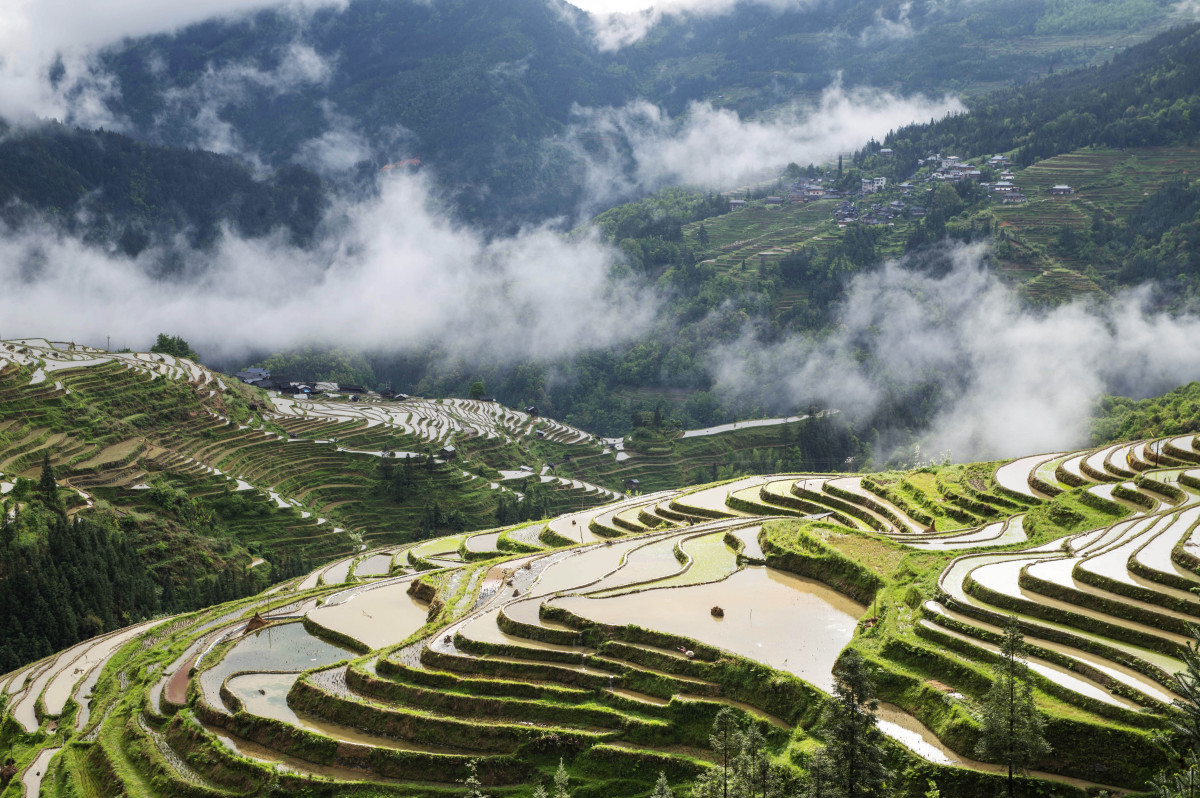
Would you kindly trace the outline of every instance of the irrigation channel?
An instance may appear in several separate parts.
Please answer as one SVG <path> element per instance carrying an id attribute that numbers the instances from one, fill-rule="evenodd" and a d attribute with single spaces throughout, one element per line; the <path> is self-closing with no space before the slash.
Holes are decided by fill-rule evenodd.
<path id="1" fill-rule="evenodd" d="M 186 616 L 151 621 L 90 640 L 0 678 L 16 722 L 30 733 L 71 717 L 69 729 L 23 751 L 21 782 L 36 792 L 43 775 L 76 775 L 84 760 L 71 746 L 88 745 L 120 775 L 130 770 L 189 791 L 250 794 L 270 783 L 292 788 L 367 780 L 424 793 L 461 778 L 473 758 L 492 785 L 526 783 L 530 747 L 559 746 L 585 764 L 596 759 L 669 772 L 681 782 L 705 767 L 706 726 L 721 708 L 730 707 L 781 751 L 804 738 L 805 702 L 833 689 L 835 664 L 846 645 L 867 646 L 880 623 L 903 645 L 946 663 L 945 675 L 918 676 L 963 718 L 970 704 L 951 671 L 993 661 L 1005 619 L 1017 617 L 1030 647 L 1029 666 L 1040 697 L 1134 740 L 1146 739 L 1175 695 L 1181 650 L 1200 614 L 1200 453 L 1190 436 L 1020 458 L 969 484 L 840 475 L 800 474 L 749 477 L 714 485 L 635 496 L 541 522 L 358 551 L 259 596 Z M 802 575 L 787 569 L 805 556 L 828 557 L 835 547 L 936 563 L 937 593 L 871 607 L 820 566 Z M 998 771 L 939 740 L 934 716 L 900 692 L 880 706 L 880 728 L 915 757 L 947 770 Z M 1136 789 L 1131 777 L 1064 760 L 1061 769 L 1030 774 L 1072 788 Z M 1045 535 L 1041 504 L 1068 501 L 1094 509 L 1100 521 L 1072 534 Z M 805 529 L 807 544 L 788 539 L 784 529 Z M 749 669 L 758 674 L 749 686 L 730 677 Z M 918 492 L 945 505 L 937 514 Z"/>

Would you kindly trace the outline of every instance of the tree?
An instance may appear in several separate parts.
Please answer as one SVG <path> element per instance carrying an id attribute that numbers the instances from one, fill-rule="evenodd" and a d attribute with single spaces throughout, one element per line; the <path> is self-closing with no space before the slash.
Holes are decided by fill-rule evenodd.
<path id="1" fill-rule="evenodd" d="M 489 798 L 482 790 L 482 784 L 477 775 L 478 762 L 473 759 L 467 763 L 468 775 L 466 779 L 459 782 L 467 788 L 467 795 L 470 798 Z"/>
<path id="2" fill-rule="evenodd" d="M 1153 781 L 1156 796 L 1160 798 L 1200 798 L 1200 641 L 1192 640 L 1181 657 L 1185 670 L 1175 673 L 1177 698 L 1171 704 L 1178 711 L 1168 718 L 1168 730 L 1156 740 L 1181 767 L 1174 772 L 1161 771 Z"/>
<path id="3" fill-rule="evenodd" d="M 179 336 L 170 336 L 163 333 L 159 333 L 150 351 L 154 353 L 161 353 L 183 358 L 198 360 L 199 356 L 190 346 L 186 340 Z"/>
<path id="4" fill-rule="evenodd" d="M 486 395 L 486 388 L 484 383 L 482 380 L 478 380 L 473 382 L 469 390 L 469 399 L 476 400 L 480 399 Z"/>
<path id="5" fill-rule="evenodd" d="M 1200 798 L 1200 760 L 1194 752 L 1189 752 L 1187 759 L 1187 768 L 1173 773 L 1160 772 L 1152 782 L 1155 798 Z"/>
<path id="6" fill-rule="evenodd" d="M 653 792 L 650 798 L 675 798 L 675 794 L 671 788 L 668 780 L 664 772 L 661 770 Z"/>
<path id="7" fill-rule="evenodd" d="M 50 461 L 49 453 L 44 453 L 41 474 L 38 486 L 38 490 L 47 506 L 56 509 L 61 509 L 57 491 L 57 485 L 54 474 L 54 470 Z"/>
<path id="8" fill-rule="evenodd" d="M 837 798 L 838 794 L 835 774 L 825 747 L 821 747 L 814 752 L 808 768 L 808 778 L 803 798 Z"/>
<path id="9" fill-rule="evenodd" d="M 554 798 L 570 798 L 568 790 L 569 775 L 566 770 L 562 759 L 560 757 L 560 762 L 553 779 L 554 783 Z"/>
<path id="10" fill-rule="evenodd" d="M 697 239 L 701 246 L 702 247 L 707 248 L 710 240 L 708 232 L 704 224 L 701 223 L 697 231 Z"/>
<path id="11" fill-rule="evenodd" d="M 1044 736 L 1045 720 L 1036 708 L 1025 662 L 1025 646 L 1023 636 L 1015 616 L 1011 616 L 1005 626 L 1005 634 L 1000 649 L 1001 662 L 995 672 L 992 686 L 984 702 L 981 736 L 976 748 L 977 757 L 1006 763 L 1008 769 L 1007 794 L 1010 798 L 1014 795 L 1014 770 L 1022 771 L 1039 758 L 1049 753 L 1050 747 Z"/>
<path id="12" fill-rule="evenodd" d="M 1192 640 L 1181 657 L 1186 669 L 1175 674 L 1178 698 L 1171 703 L 1179 712 L 1168 719 L 1168 731 L 1163 741 L 1174 749 L 1181 748 L 1200 755 L 1200 642 Z"/>
<path id="13" fill-rule="evenodd" d="M 723 707 L 716 715 L 709 739 L 712 750 L 720 759 L 722 770 L 722 777 L 721 781 L 723 798 L 728 798 L 729 788 L 729 773 L 731 764 L 738 747 L 740 733 L 735 723 L 733 711 L 728 707 Z"/>
<path id="14" fill-rule="evenodd" d="M 880 795 L 886 781 L 891 775 L 885 766 L 882 735 L 877 726 L 875 689 L 860 653 L 849 648 L 840 661 L 832 700 L 827 705 L 822 718 L 821 731 L 826 741 L 825 754 L 829 761 L 829 771 L 833 778 L 834 794 L 844 798 L 862 798 Z"/>

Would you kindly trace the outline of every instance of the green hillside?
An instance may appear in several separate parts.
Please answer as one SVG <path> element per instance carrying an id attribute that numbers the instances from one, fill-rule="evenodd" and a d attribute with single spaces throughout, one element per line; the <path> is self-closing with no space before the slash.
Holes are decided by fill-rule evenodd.
<path id="1" fill-rule="evenodd" d="M 195 613 L 167 617 L 86 642 L 0 678 L 6 705 L 0 743 L 11 746 L 19 775 L 46 794 L 194 794 L 529 795 L 552 782 L 570 796 L 647 796 L 657 780 L 680 793 L 775 783 L 786 797 L 811 787 L 840 740 L 829 695 L 861 672 L 882 704 L 864 709 L 870 745 L 894 795 L 979 796 L 1004 790 L 1004 762 L 980 761 L 981 718 L 1003 669 L 996 649 L 1003 635 L 1021 633 L 1029 669 L 1020 668 L 1048 746 L 1018 781 L 1022 794 L 1068 796 L 1137 792 L 1172 759 L 1153 739 L 1176 716 L 1172 701 L 1195 682 L 1176 682 L 1200 607 L 1188 588 L 1200 583 L 1200 568 L 1188 545 L 1200 514 L 1200 447 L 1192 433 L 1012 460 L 874 474 L 802 473 L 756 476 L 636 497 L 530 524 L 370 548 L 288 581 L 275 591 Z M 722 750 L 725 729 L 739 760 L 726 770 Z"/>

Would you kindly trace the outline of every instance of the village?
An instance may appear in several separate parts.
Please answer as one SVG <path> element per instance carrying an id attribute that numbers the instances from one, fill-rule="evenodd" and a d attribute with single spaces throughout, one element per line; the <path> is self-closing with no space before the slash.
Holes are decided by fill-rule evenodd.
<path id="1" fill-rule="evenodd" d="M 892 225 L 898 220 L 920 219 L 926 216 L 928 199 L 938 184 L 945 183 L 953 185 L 969 182 L 977 183 L 991 202 L 1004 205 L 1025 204 L 1030 198 L 1015 182 L 1017 174 L 1009 157 L 1001 154 L 969 160 L 953 155 L 934 154 L 917 160 L 918 170 L 901 183 L 889 183 L 888 176 L 861 176 L 858 191 L 848 191 L 837 188 L 837 178 L 829 173 L 779 183 L 783 190 L 778 194 L 764 197 L 760 202 L 767 207 L 809 203 L 824 200 L 838 200 L 832 216 L 840 229 L 853 224 Z M 1048 196 L 1070 196 L 1075 190 L 1065 183 L 1048 188 Z M 738 198 L 729 200 L 731 211 L 742 209 L 752 200 Z M 896 156 L 891 148 L 880 148 L 876 154 L 884 159 Z M 849 158 L 849 153 L 843 153 L 838 162 Z"/>

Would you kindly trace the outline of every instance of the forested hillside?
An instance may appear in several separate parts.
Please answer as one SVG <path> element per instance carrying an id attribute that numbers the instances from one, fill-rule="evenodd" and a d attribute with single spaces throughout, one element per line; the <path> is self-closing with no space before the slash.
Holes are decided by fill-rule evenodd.
<path id="1" fill-rule="evenodd" d="M 928 153 L 951 152 L 966 157 L 1011 151 L 1015 165 L 1027 166 L 1038 160 L 1089 146 L 1118 147 L 1144 147 L 1195 143 L 1200 127 L 1200 25 L 1182 26 L 1118 54 L 1102 66 L 1057 74 L 1025 86 L 969 101 L 969 112 L 928 124 L 912 125 L 888 135 L 882 145 L 896 151 L 895 166 L 888 171 L 898 177 Z"/>
<path id="2" fill-rule="evenodd" d="M 929 92 L 977 93 L 989 87 L 1024 83 L 1047 72 L 1095 62 L 1117 46 L 1141 40 L 1174 20 L 1172 5 L 1164 0 L 990 2 L 966 4 L 857 2 L 807 5 L 789 11 L 746 2 L 727 15 L 666 17 L 635 45 L 614 50 L 598 50 L 589 18 L 559 0 L 521 0 L 500 4 L 469 0 L 428 3 L 355 0 L 344 7 L 317 11 L 309 18 L 268 10 L 247 19 L 206 22 L 178 33 L 135 40 L 111 51 L 103 62 L 120 86 L 110 110 L 148 140 L 182 147 L 215 141 L 226 126 L 237 132 L 232 145 L 276 165 L 325 157 L 335 141 L 339 162 L 357 159 L 366 174 L 388 163 L 417 159 L 434 172 L 464 217 L 501 227 L 576 211 L 585 187 L 584 163 L 592 151 L 612 145 L 607 131 L 572 130 L 576 109 L 625 105 L 641 97 L 677 115 L 696 99 L 748 116 L 814 96 L 840 78 L 846 84 Z"/>
<path id="3" fill-rule="evenodd" d="M 40 219 L 93 243 L 116 243 L 127 255 L 136 255 L 151 243 L 166 243 L 183 233 L 191 246 L 202 248 L 212 243 L 225 226 L 244 237 L 264 236 L 282 227 L 299 246 L 312 242 L 328 201 L 325 188 L 313 173 L 297 165 L 285 165 L 266 178 L 256 177 L 244 164 L 228 156 L 198 150 L 149 145 L 118 133 L 72 129 L 56 123 L 10 129 L 0 120 L 0 218 L 13 228 Z"/>

